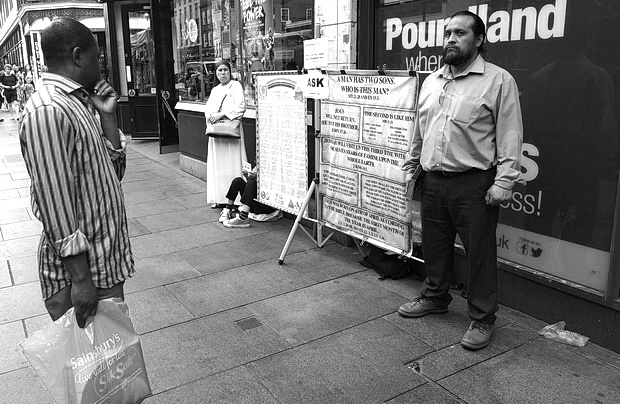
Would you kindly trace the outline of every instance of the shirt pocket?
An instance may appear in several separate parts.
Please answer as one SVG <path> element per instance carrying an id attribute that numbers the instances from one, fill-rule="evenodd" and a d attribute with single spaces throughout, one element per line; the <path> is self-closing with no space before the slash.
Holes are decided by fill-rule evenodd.
<path id="1" fill-rule="evenodd" d="M 479 98 L 465 95 L 456 95 L 455 98 L 455 107 L 453 117 L 455 121 L 467 124 L 472 123 L 475 121 L 480 111 L 481 105 L 481 101 Z"/>

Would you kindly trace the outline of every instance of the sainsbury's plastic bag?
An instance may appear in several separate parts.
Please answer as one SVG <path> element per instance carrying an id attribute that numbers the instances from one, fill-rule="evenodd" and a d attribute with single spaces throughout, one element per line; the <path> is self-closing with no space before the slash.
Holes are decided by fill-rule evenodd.
<path id="1" fill-rule="evenodd" d="M 539 334 L 553 340 L 571 345 L 582 347 L 586 344 L 589 338 L 578 333 L 565 330 L 564 328 L 566 325 L 565 321 L 561 321 L 552 325 L 548 325 L 539 331 Z"/>
<path id="2" fill-rule="evenodd" d="M 128 315 L 127 305 L 118 298 L 99 301 L 97 312 L 90 323 L 83 329 L 78 327 L 73 308 L 69 309 L 61 318 L 38 331 L 20 343 L 23 354 L 56 402 L 60 403 L 107 404 L 126 404 L 141 403 L 151 392 L 139 338 Z"/>

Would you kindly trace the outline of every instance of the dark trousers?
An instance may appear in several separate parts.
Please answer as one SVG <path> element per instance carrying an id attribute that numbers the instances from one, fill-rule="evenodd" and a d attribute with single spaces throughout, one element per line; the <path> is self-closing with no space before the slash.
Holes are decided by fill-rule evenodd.
<path id="1" fill-rule="evenodd" d="M 432 299 L 437 305 L 446 306 L 452 301 L 449 291 L 453 272 L 454 244 L 457 233 L 463 243 L 467 256 L 467 268 L 466 287 L 468 302 L 468 314 L 471 319 L 491 324 L 495 321 L 498 308 L 497 299 L 497 264 L 496 231 L 500 207 L 487 205 L 485 201 L 486 192 L 493 185 L 496 168 L 487 171 L 473 170 L 454 176 L 446 176 L 440 172 L 427 172 L 422 185 L 421 213 L 422 219 L 422 245 L 427 275 L 421 291 L 422 295 Z"/>
<path id="2" fill-rule="evenodd" d="M 232 180 L 228 193 L 226 194 L 226 198 L 234 201 L 238 195 L 241 195 L 241 203 L 249 206 L 252 213 L 259 214 L 268 214 L 274 211 L 275 209 L 255 201 L 257 194 L 257 183 L 255 178 L 248 178 L 247 182 L 241 177 L 237 177 Z"/>

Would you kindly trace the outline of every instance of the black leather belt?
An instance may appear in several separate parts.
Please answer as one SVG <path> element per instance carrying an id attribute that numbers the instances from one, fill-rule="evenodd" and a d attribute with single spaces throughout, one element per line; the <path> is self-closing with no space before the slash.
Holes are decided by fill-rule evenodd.
<path id="1" fill-rule="evenodd" d="M 440 171 L 431 171 L 432 174 L 440 175 L 446 177 L 454 177 L 465 174 L 470 173 L 476 172 L 480 172 L 484 171 L 476 168 L 471 168 L 471 169 L 464 171 L 460 172 Z"/>

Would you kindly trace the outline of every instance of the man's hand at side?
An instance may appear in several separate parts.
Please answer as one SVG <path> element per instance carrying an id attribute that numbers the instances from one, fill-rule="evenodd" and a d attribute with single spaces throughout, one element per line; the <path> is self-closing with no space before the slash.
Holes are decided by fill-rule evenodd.
<path id="1" fill-rule="evenodd" d="M 80 328 L 84 328 L 87 320 L 89 316 L 94 316 L 97 310 L 98 302 L 97 290 L 93 283 L 85 252 L 81 254 L 64 258 L 63 262 L 65 266 L 70 272 L 72 279 L 71 297 L 77 322 Z"/>
<path id="2" fill-rule="evenodd" d="M 506 189 L 494 184 L 487 192 L 485 199 L 487 205 L 496 206 L 500 205 L 510 200 L 512 195 L 512 190 Z"/>

